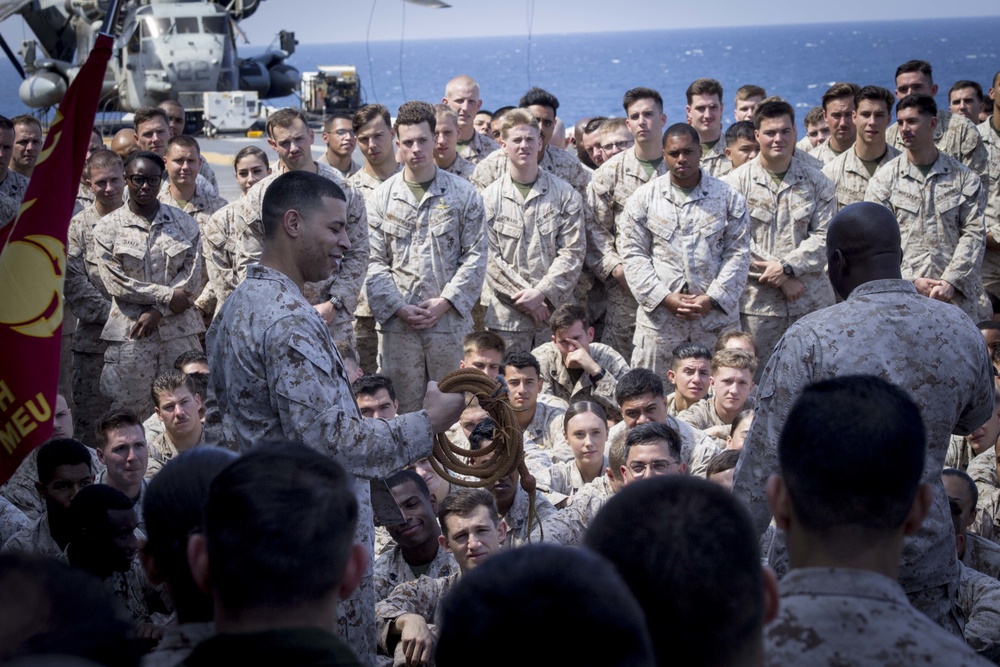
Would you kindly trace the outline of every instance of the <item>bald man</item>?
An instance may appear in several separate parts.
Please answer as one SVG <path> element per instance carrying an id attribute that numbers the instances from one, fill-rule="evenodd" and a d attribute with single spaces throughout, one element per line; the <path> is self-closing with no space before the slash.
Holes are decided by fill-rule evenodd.
<path id="1" fill-rule="evenodd" d="M 124 160 L 134 152 L 138 150 L 138 145 L 135 138 L 135 131 L 131 128 L 123 128 L 116 133 L 113 138 L 111 143 L 110 148 Z"/>
<path id="2" fill-rule="evenodd" d="M 442 103 L 453 109 L 458 117 L 458 155 L 476 165 L 488 155 L 499 148 L 499 145 L 488 136 L 477 132 L 473 124 L 476 115 L 482 105 L 478 82 L 466 75 L 459 75 L 448 82 Z"/>
<path id="3" fill-rule="evenodd" d="M 904 389 L 920 408 L 927 432 L 927 452 L 921 481 L 932 485 L 933 505 L 919 532 L 905 540 L 898 578 L 913 605 L 944 627 L 961 637 L 961 630 L 953 611 L 960 576 L 949 505 L 940 477 L 951 434 L 967 434 L 990 418 L 993 404 L 992 368 L 985 341 L 973 322 L 952 305 L 921 296 L 911 282 L 902 279 L 900 265 L 902 254 L 899 226 L 890 210 L 877 204 L 864 202 L 848 205 L 832 219 L 827 236 L 827 257 L 830 283 L 844 301 L 805 316 L 788 328 L 767 364 L 760 383 L 759 402 L 734 481 L 734 493 L 749 506 L 759 534 L 765 532 L 772 518 L 764 493 L 768 477 L 778 471 L 778 439 L 791 406 L 808 383 L 858 373 L 875 375 Z"/>

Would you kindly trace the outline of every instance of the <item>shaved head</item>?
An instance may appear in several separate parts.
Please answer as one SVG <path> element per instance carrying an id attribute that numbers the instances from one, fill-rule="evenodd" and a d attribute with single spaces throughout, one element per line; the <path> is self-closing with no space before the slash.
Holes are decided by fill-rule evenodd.
<path id="1" fill-rule="evenodd" d="M 479 98 L 479 87 L 477 81 L 466 75 L 460 75 L 450 80 L 446 86 L 446 97 L 451 97 L 453 93 L 460 90 L 473 92 L 475 98 Z"/>
<path id="2" fill-rule="evenodd" d="M 901 279 L 900 267 L 902 254 L 899 224 L 890 210 L 884 206 L 869 201 L 848 205 L 832 218 L 827 232 L 827 253 L 831 284 L 843 299 L 858 285 L 877 279 Z"/>

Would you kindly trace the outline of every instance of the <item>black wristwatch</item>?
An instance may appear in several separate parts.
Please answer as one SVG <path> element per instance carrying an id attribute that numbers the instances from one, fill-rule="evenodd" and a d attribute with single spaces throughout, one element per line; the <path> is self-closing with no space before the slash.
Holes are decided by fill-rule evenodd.
<path id="1" fill-rule="evenodd" d="M 790 277 L 794 277 L 794 271 L 792 267 L 786 262 L 782 261 L 781 266 L 784 274 Z"/>
<path id="2" fill-rule="evenodd" d="M 602 368 L 599 373 L 592 375 L 588 375 L 593 385 L 595 385 L 601 381 L 605 377 L 606 373 L 606 369 Z"/>

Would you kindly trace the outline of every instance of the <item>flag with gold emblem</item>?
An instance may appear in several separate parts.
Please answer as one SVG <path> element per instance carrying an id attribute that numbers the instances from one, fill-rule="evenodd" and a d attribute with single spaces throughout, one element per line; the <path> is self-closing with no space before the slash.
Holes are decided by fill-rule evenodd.
<path id="1" fill-rule="evenodd" d="M 16 219 L 0 231 L 0 483 L 6 482 L 29 453 L 48 438 L 52 431 L 59 371 L 67 235 L 113 41 L 109 35 L 100 34 L 83 66 L 68 89 L 56 113 L 40 154 Z"/>

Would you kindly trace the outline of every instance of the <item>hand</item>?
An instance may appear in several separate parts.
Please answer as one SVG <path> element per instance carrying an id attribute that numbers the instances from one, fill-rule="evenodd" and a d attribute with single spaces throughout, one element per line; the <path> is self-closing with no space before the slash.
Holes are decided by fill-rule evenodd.
<path id="1" fill-rule="evenodd" d="M 720 425 L 722 426 L 715 426 L 705 429 L 704 432 L 708 436 L 716 439 L 725 440 L 728 435 L 730 435 L 731 430 L 731 426 Z"/>
<path id="2" fill-rule="evenodd" d="M 213 318 L 213 311 L 205 310 L 201 305 L 195 304 L 195 306 L 207 330 L 210 325 Z"/>
<path id="3" fill-rule="evenodd" d="M 168 306 L 171 311 L 176 314 L 182 313 L 193 305 L 193 294 L 190 292 L 181 288 L 175 288 L 172 295 Z"/>
<path id="4" fill-rule="evenodd" d="M 935 286 L 931 290 L 929 296 L 933 299 L 949 303 L 953 301 L 955 294 L 955 287 L 948 282 L 940 279 Z"/>
<path id="5" fill-rule="evenodd" d="M 433 656 L 434 644 L 434 638 L 424 618 L 416 614 L 403 614 L 395 619 L 395 627 L 400 633 L 400 643 L 406 660 L 406 664 L 412 667 L 429 664 Z"/>
<path id="6" fill-rule="evenodd" d="M 589 375 L 597 375 L 602 370 L 600 365 L 594 361 L 589 352 L 589 347 L 583 345 L 575 339 L 566 339 L 566 341 L 573 349 L 566 355 L 565 362 L 567 368 L 578 368 L 582 369 Z"/>
<path id="7" fill-rule="evenodd" d="M 690 302 L 691 295 L 676 293 L 671 293 L 664 297 L 662 303 L 670 312 L 681 320 L 692 321 L 699 319 L 701 315 L 694 311 Z"/>
<path id="8" fill-rule="evenodd" d="M 163 316 L 161 312 L 155 308 L 151 307 L 144 311 L 139 317 L 136 323 L 131 329 L 129 333 L 130 338 L 135 339 L 139 339 L 150 336 L 155 330 Z"/>
<path id="9" fill-rule="evenodd" d="M 427 321 L 431 322 L 427 326 L 428 328 L 433 327 L 448 310 L 452 308 L 452 304 L 448 299 L 441 297 L 437 297 L 426 300 L 417 306 L 426 310 L 430 315 Z"/>
<path id="10" fill-rule="evenodd" d="M 527 288 L 514 294 L 512 298 L 516 307 L 523 312 L 529 313 L 536 310 L 541 306 L 545 306 L 545 296 L 541 291 L 533 288 Z"/>
<path id="11" fill-rule="evenodd" d="M 427 323 L 430 321 L 430 314 L 424 307 L 413 305 L 403 305 L 394 313 L 398 317 L 414 330 L 423 330 L 428 328 L 433 325 Z"/>
<path id="12" fill-rule="evenodd" d="M 759 261 L 754 263 L 756 268 L 763 271 L 758 282 L 780 288 L 790 277 L 785 274 L 781 263 L 777 261 Z"/>
<path id="13" fill-rule="evenodd" d="M 788 302 L 793 302 L 798 299 L 804 294 L 805 290 L 804 284 L 798 278 L 786 276 L 787 280 L 779 287 Z"/>
<path id="14" fill-rule="evenodd" d="M 330 301 L 325 301 L 321 303 L 313 306 L 323 319 L 325 323 L 329 324 L 332 323 L 336 315 L 336 309 Z"/>
<path id="15" fill-rule="evenodd" d="M 162 638 L 165 630 L 163 626 L 151 623 L 141 623 L 137 625 L 136 630 L 139 640 L 151 650 L 157 646 Z"/>
<path id="16" fill-rule="evenodd" d="M 927 278 L 916 278 L 913 283 L 918 292 L 923 296 L 930 297 L 932 289 L 940 282 L 936 280 Z"/>
<path id="17" fill-rule="evenodd" d="M 611 277 L 618 281 L 618 282 L 623 288 L 631 293 L 627 282 L 622 264 L 619 264 L 612 270 Z"/>
<path id="18" fill-rule="evenodd" d="M 711 311 L 712 307 L 711 299 L 706 294 L 699 294 L 695 295 L 682 295 L 682 301 L 690 313 L 696 313 L 699 317 L 707 314 Z"/>
<path id="19" fill-rule="evenodd" d="M 464 393 L 457 393 L 451 392 L 445 393 L 440 391 L 437 382 L 431 381 L 428 385 L 423 401 L 423 409 L 427 411 L 432 430 L 435 434 L 444 432 L 459 420 L 466 406 Z"/>

